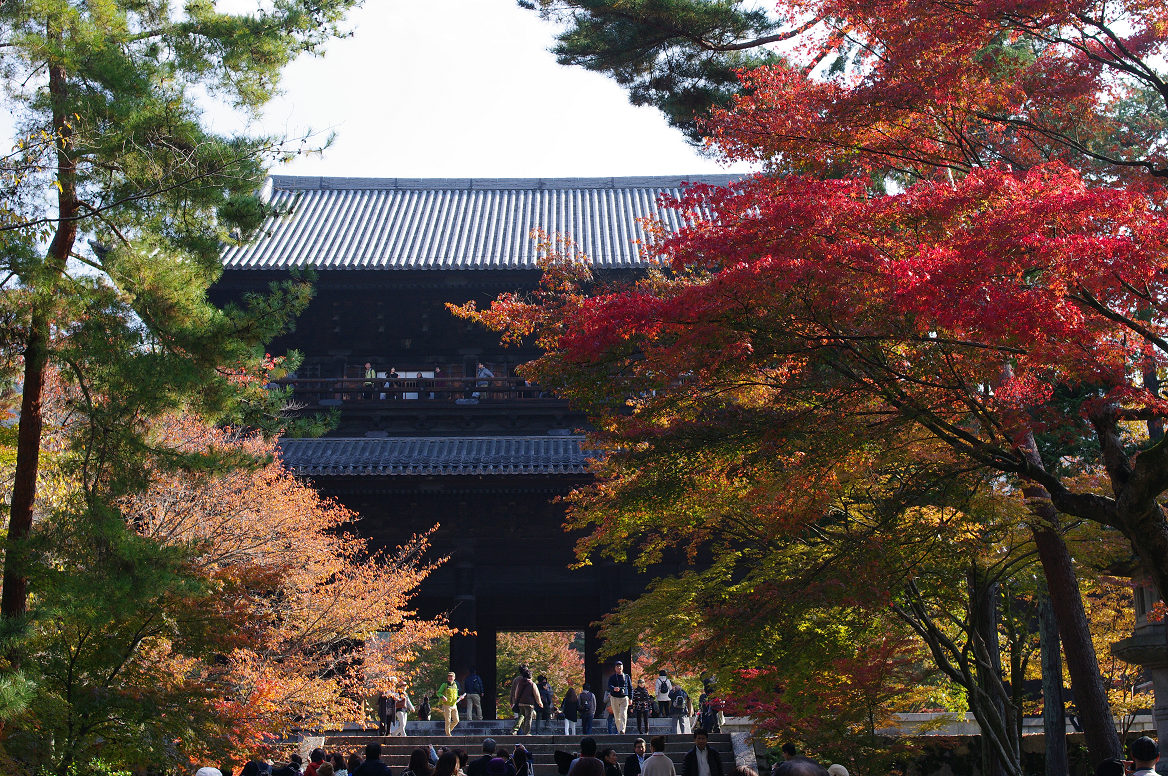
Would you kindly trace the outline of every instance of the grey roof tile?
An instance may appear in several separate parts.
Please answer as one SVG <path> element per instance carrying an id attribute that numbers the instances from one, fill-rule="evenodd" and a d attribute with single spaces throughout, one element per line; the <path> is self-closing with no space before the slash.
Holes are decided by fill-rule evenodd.
<path id="1" fill-rule="evenodd" d="M 642 264 L 637 245 L 646 235 L 638 220 L 647 216 L 660 217 L 668 229 L 679 229 L 682 220 L 676 211 L 661 209 L 656 202 L 662 194 L 679 195 L 684 183 L 725 184 L 741 176 L 711 176 L 537 179 L 399 179 L 272 176 L 263 190 L 272 203 L 293 209 L 291 215 L 267 221 L 258 238 L 245 245 L 227 247 L 222 254 L 226 269 L 264 269 L 301 267 L 365 269 L 527 269 L 536 267 L 537 247 L 531 236 L 532 229 L 570 238 L 599 267 L 630 267 Z"/>
<path id="2" fill-rule="evenodd" d="M 586 474 L 588 461 L 596 454 L 582 449 L 580 436 L 500 436 L 496 437 L 421 437 L 286 439 L 280 442 L 281 456 L 285 464 L 296 473 L 307 476 L 375 476 L 577 474 Z"/>

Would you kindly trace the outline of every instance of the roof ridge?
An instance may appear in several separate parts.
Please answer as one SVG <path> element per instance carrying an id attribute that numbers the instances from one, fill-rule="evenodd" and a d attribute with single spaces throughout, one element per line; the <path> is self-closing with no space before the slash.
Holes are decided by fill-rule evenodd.
<path id="1" fill-rule="evenodd" d="M 396 178 L 271 175 L 265 185 L 265 190 L 305 191 L 310 190 L 526 190 L 676 188 L 685 183 L 703 183 L 722 184 L 741 179 L 743 174 L 717 174 L 648 176 L 552 177 L 522 178 Z"/>

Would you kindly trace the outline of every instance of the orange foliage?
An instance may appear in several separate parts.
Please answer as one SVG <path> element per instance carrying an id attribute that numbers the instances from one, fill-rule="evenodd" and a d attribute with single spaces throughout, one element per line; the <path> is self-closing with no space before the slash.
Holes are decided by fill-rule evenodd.
<path id="1" fill-rule="evenodd" d="M 579 692 L 584 679 L 583 653 L 572 646 L 578 634 L 571 632 L 504 632 L 497 635 L 497 664 L 500 698 L 509 698 L 510 684 L 517 673 L 518 665 L 525 664 L 531 669 L 533 677 L 547 675 L 557 708 L 568 688 L 572 687 Z"/>
<path id="2" fill-rule="evenodd" d="M 224 656 L 213 665 L 182 663 L 181 657 L 173 657 L 174 666 L 216 688 L 215 712 L 232 733 L 228 747 L 240 753 L 260 748 L 268 737 L 294 727 L 321 728 L 361 721 L 360 697 L 379 690 L 409 666 L 426 644 L 451 632 L 444 622 L 419 620 L 408 606 L 412 595 L 436 564 L 425 559 L 427 536 L 418 536 L 392 553 L 369 552 L 366 541 L 345 530 L 356 516 L 348 509 L 321 496 L 282 467 L 275 444 L 261 437 L 214 429 L 193 418 L 169 418 L 157 432 L 181 452 L 242 454 L 263 463 L 220 472 L 158 471 L 149 490 L 131 498 L 124 508 L 141 534 L 165 544 L 188 548 L 194 570 L 216 593 L 206 598 L 204 611 L 187 615 L 205 618 L 220 633 Z"/>

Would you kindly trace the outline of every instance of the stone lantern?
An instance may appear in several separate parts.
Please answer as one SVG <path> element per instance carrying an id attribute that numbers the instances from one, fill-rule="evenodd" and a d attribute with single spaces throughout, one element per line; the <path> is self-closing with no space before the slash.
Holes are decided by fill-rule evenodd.
<path id="1" fill-rule="evenodd" d="M 1153 717 L 1159 741 L 1168 741 L 1168 624 L 1163 621 L 1149 621 L 1148 616 L 1159 599 L 1154 589 L 1146 585 L 1133 581 L 1134 593 L 1134 605 L 1136 618 L 1132 636 L 1115 643 L 1111 648 L 1112 654 L 1125 662 L 1141 666 L 1152 683 L 1154 692 L 1154 702 Z"/>

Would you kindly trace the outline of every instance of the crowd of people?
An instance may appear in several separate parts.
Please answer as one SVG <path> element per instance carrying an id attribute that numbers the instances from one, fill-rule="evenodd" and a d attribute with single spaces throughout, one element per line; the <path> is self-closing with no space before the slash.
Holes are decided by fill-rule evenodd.
<path id="1" fill-rule="evenodd" d="M 583 737 L 576 752 L 555 750 L 553 758 L 560 776 L 724 776 L 721 754 L 709 746 L 707 732 L 699 728 L 693 732 L 693 748 L 685 755 L 680 775 L 672 761 L 665 753 L 665 736 L 655 736 L 650 740 L 651 753 L 646 754 L 646 740 L 638 737 L 633 744 L 633 752 L 622 761 L 616 749 L 610 747 L 601 750 L 593 737 Z M 464 749 L 430 745 L 413 749 L 406 769 L 398 776 L 535 776 L 535 757 L 522 743 L 516 743 L 510 752 L 490 737 L 483 739 L 481 755 L 472 760 Z M 382 744 L 375 742 L 365 744 L 364 757 L 354 753 L 327 752 L 320 747 L 311 751 L 307 765 L 298 754 L 292 754 L 285 763 L 276 764 L 254 759 L 243 767 L 238 776 L 394 776 L 393 770 L 382 758 Z M 203 767 L 194 776 L 237 776 L 229 769 Z M 759 776 L 754 770 L 739 768 L 734 776 Z"/>
<path id="2" fill-rule="evenodd" d="M 704 690 L 695 704 L 687 691 L 663 670 L 648 680 L 642 676 L 634 682 L 624 670 L 623 661 L 617 661 L 598 697 L 590 684 L 566 688 L 560 701 L 545 675 L 534 676 L 528 666 L 520 666 L 511 684 L 507 703 L 515 719 L 513 734 L 531 734 L 535 728 L 550 733 L 554 722 L 562 722 L 564 735 L 590 735 L 594 730 L 598 719 L 603 720 L 606 733 L 626 733 L 632 717 L 638 735 L 648 735 L 650 718 L 672 718 L 674 734 L 686 734 L 698 727 L 717 733 L 723 720 L 722 702 L 715 694 L 712 679 L 704 682 Z M 483 719 L 483 700 L 485 689 L 482 679 L 472 667 L 464 683 L 459 683 L 453 671 L 433 694 L 426 693 L 415 707 L 403 682 L 378 695 L 379 733 L 390 736 L 405 736 L 408 716 L 413 713 L 417 719 L 430 720 L 436 713 L 443 720 L 446 735 L 452 735 L 461 720 L 460 707 L 470 721 Z"/>
<path id="3" fill-rule="evenodd" d="M 725 773 L 721 754 L 709 744 L 708 731 L 698 728 L 693 731 L 693 746 L 684 756 L 680 773 L 666 751 L 666 737 L 658 735 L 650 739 L 647 753 L 645 738 L 634 739 L 632 752 L 622 761 L 615 747 L 601 749 L 593 737 L 583 737 L 576 753 L 555 749 L 553 758 L 560 776 L 721 776 Z M 399 776 L 535 776 L 535 756 L 520 742 L 509 751 L 490 737 L 483 739 L 481 755 L 472 760 L 464 749 L 430 745 L 413 749 L 407 767 Z M 277 765 L 254 759 L 243 767 L 238 776 L 394 776 L 392 769 L 383 761 L 381 743 L 373 742 L 366 745 L 363 758 L 357 754 L 328 753 L 322 748 L 313 749 L 305 766 L 298 754 L 291 755 L 287 763 Z M 1158 745 L 1152 738 L 1140 737 L 1129 746 L 1130 762 L 1117 759 L 1104 761 L 1095 769 L 1095 776 L 1159 776 L 1155 768 L 1159 758 Z M 770 771 L 770 776 L 849 776 L 848 768 L 837 763 L 826 767 L 798 752 L 794 744 L 786 743 L 781 748 L 782 757 Z M 237 776 L 229 769 L 203 767 L 194 776 Z M 759 776 L 755 770 L 740 765 L 733 772 L 734 776 Z"/>
<path id="4" fill-rule="evenodd" d="M 673 718 L 673 733 L 684 734 L 699 727 L 717 733 L 723 720 L 721 701 L 715 696 L 712 682 L 707 682 L 696 707 L 684 688 L 671 680 L 667 671 L 660 671 L 650 685 L 643 676 L 634 681 L 624 670 L 623 662 L 617 660 L 599 699 L 589 683 L 584 683 L 579 692 L 572 686 L 567 689 L 557 708 L 554 701 L 555 696 L 545 676 L 533 677 L 528 666 L 521 666 L 511 684 L 509 702 L 516 719 L 513 734 L 530 734 L 535 721 L 551 722 L 553 715 L 563 722 L 564 735 L 592 734 L 597 717 L 604 718 L 608 734 L 626 734 L 631 711 L 639 735 L 648 735 L 650 717 Z"/>

